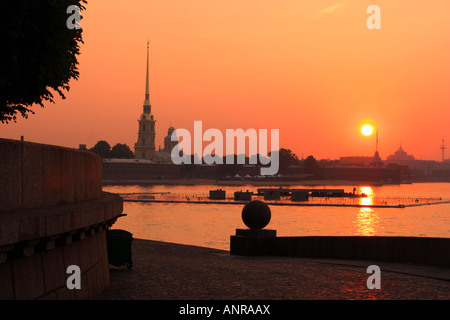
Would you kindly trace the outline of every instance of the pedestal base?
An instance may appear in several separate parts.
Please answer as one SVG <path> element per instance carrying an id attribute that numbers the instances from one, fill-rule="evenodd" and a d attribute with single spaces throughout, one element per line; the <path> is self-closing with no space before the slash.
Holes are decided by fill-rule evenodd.
<path id="1" fill-rule="evenodd" d="M 276 237 L 276 230 L 266 229 L 236 229 L 236 235 L 230 237 L 230 255 L 238 255 L 253 256 L 262 255 L 264 251 L 264 247 Z"/>
<path id="2" fill-rule="evenodd" d="M 255 237 L 276 237 L 276 230 L 268 229 L 236 229 L 236 236 Z"/>

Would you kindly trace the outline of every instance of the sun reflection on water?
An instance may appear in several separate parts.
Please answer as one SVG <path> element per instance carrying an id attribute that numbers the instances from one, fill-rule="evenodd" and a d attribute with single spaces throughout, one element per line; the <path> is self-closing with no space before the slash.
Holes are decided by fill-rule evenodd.
<path id="1" fill-rule="evenodd" d="M 354 222 L 356 229 L 355 231 L 356 235 L 367 236 L 373 236 L 377 234 L 381 228 L 378 214 L 375 210 L 369 207 L 361 207 L 358 212 L 356 218 Z M 369 187 L 360 187 L 360 193 L 364 193 L 367 197 L 361 197 L 359 200 L 359 204 L 363 206 L 370 206 L 374 204 L 374 193 L 372 188 L 368 186 Z"/>
<path id="2" fill-rule="evenodd" d="M 374 203 L 373 198 L 374 196 L 373 189 L 369 186 L 365 187 L 360 187 L 360 194 L 364 194 L 367 196 L 365 197 L 361 197 L 358 204 L 366 206 L 373 205 Z"/>

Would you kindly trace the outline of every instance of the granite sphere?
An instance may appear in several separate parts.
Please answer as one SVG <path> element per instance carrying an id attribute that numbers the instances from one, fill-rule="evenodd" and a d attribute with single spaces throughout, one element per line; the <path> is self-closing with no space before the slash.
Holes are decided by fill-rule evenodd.
<path id="1" fill-rule="evenodd" d="M 268 205 L 261 201 L 257 200 L 253 200 L 245 205 L 242 211 L 242 219 L 244 223 L 248 228 L 253 229 L 262 229 L 267 226 L 270 221 L 271 217 L 271 211 Z"/>

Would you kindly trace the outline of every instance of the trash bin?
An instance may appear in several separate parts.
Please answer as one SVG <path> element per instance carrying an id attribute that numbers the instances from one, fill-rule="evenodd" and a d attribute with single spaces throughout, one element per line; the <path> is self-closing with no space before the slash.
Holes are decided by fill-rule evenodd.
<path id="1" fill-rule="evenodd" d="M 132 251 L 131 247 L 133 238 L 131 233 L 125 230 L 117 229 L 107 230 L 106 233 L 107 242 L 108 260 L 111 265 L 117 266 L 121 266 L 126 265 L 128 269 L 132 269 Z"/>

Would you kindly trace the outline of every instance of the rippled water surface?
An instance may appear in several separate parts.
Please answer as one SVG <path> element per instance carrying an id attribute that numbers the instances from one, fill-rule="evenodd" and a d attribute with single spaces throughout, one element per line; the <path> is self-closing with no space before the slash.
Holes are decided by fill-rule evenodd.
<path id="1" fill-rule="evenodd" d="M 272 218 L 267 228 L 276 229 L 279 236 L 310 236 L 314 235 L 331 236 L 339 235 L 400 236 L 450 237 L 450 204 L 434 204 L 402 208 L 347 207 L 331 206 L 271 206 Z M 124 202 L 124 213 L 128 215 L 120 218 L 114 225 L 113 229 L 124 229 L 133 233 L 134 238 L 146 239 L 201 246 L 229 250 L 229 240 L 237 228 L 246 228 L 241 219 L 242 205 L 224 204 L 214 204 L 131 202 Z M 416 184 L 372 186 L 359 185 L 333 186 L 322 186 L 313 188 L 342 189 L 350 193 L 355 186 L 358 193 L 364 193 L 368 196 L 357 199 L 360 204 L 371 204 L 384 199 L 404 199 L 410 202 L 416 198 L 450 198 L 450 183 L 418 183 Z M 163 193 L 168 197 L 193 199 L 207 196 L 210 190 L 223 189 L 231 196 L 234 191 L 247 190 L 256 192 L 257 186 L 173 185 L 134 186 L 105 186 L 103 190 L 115 193 Z M 305 186 L 291 186 L 288 188 L 309 188 Z M 155 198 L 161 195 L 155 194 Z"/>

